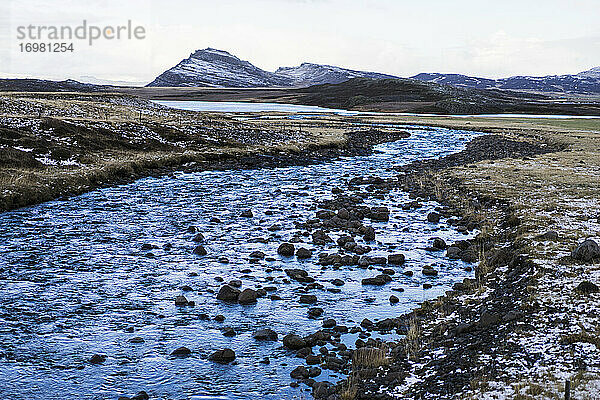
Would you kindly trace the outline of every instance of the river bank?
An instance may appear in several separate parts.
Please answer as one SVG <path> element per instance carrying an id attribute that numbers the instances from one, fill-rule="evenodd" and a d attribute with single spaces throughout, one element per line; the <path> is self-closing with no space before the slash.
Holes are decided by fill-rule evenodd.
<path id="1" fill-rule="evenodd" d="M 341 398 L 382 399 L 394 398 L 547 399 L 564 398 L 565 380 L 570 382 L 572 398 L 585 399 L 597 397 L 599 388 L 597 310 L 600 304 L 597 294 L 597 264 L 600 253 L 584 261 L 575 249 L 586 239 L 599 239 L 598 201 L 598 128 L 594 129 L 577 131 L 508 130 L 508 137 L 490 136 L 476 139 L 462 152 L 438 161 L 419 163 L 417 168 L 403 168 L 399 181 L 402 188 L 417 197 L 433 199 L 445 205 L 449 215 L 458 214 L 463 222 L 476 224 L 481 232 L 475 240 L 478 263 L 475 279 L 467 279 L 445 295 L 398 319 L 396 325 L 405 327 L 406 335 L 403 340 L 386 344 L 391 350 L 387 358 L 373 368 L 355 368 L 350 379 L 336 390 Z M 446 249 L 447 256 L 458 256 L 469 248 Z M 482 130 L 501 132 L 503 128 L 491 125 Z M 488 143 L 482 147 L 475 145 L 477 141 Z M 515 138 L 521 142 L 508 143 Z"/>
<path id="2" fill-rule="evenodd" d="M 12 94 L 1 97 L 0 137 L 0 212 L 55 199 L 81 194 L 93 189 L 132 182 L 142 177 L 163 175 L 178 171 L 194 171 L 215 169 L 258 168 L 314 163 L 338 157 L 369 154 L 374 145 L 407 137 L 407 133 L 399 129 L 384 132 L 367 129 L 358 130 L 350 124 L 341 124 L 331 129 L 323 124 L 289 123 L 262 121 L 241 121 L 233 115 L 189 112 L 162 107 L 149 102 L 121 95 L 45 93 L 41 94 Z"/>

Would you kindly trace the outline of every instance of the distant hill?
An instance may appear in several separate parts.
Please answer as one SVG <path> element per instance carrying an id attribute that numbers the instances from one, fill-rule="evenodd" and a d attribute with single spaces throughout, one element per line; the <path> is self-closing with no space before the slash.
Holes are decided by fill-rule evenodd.
<path id="1" fill-rule="evenodd" d="M 541 77 L 521 76 L 516 76 L 507 78 L 497 79 L 480 78 L 457 74 L 422 73 L 410 78 L 423 81 L 462 87 L 468 87 L 480 89 L 494 89 L 528 91 L 534 92 L 557 93 L 592 94 L 600 94 L 600 67 L 598 67 L 573 75 L 554 75 Z"/>
<path id="2" fill-rule="evenodd" d="M 293 93 L 293 101 L 298 104 L 315 105 L 325 107 L 360 110 L 444 114 L 485 114 L 508 113 L 587 115 L 600 115 L 600 105 L 594 104 L 560 102 L 545 95 L 493 89 L 479 89 L 464 87 L 458 87 L 409 79 L 381 79 L 377 80 L 361 78 L 357 78 L 338 84 L 326 84 L 290 90 L 285 94 L 289 98 Z"/>

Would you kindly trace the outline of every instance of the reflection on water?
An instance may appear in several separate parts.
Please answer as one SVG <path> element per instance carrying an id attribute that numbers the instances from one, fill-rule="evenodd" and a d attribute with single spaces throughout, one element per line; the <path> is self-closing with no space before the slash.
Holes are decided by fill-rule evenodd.
<path id="1" fill-rule="evenodd" d="M 328 289 L 333 278 L 346 280 L 341 293 L 314 290 L 326 318 L 335 318 L 339 324 L 354 326 L 366 317 L 373 320 L 396 316 L 415 307 L 419 302 L 443 293 L 451 284 L 467 276 L 463 264 L 423 250 L 432 235 L 451 240 L 463 237 L 442 222 L 440 231 L 426 221 L 426 215 L 436 204 L 426 203 L 422 209 L 403 211 L 400 206 L 409 200 L 406 194 L 395 190 L 384 200 L 368 200 L 368 204 L 390 206 L 391 221 L 374 224 L 378 239 L 373 255 L 403 252 L 408 262 L 397 270 L 393 282 L 380 288 L 361 286 L 361 280 L 378 272 L 350 267 L 333 270 L 316 265 L 316 254 L 327 249 L 307 243 L 315 252 L 313 258 L 303 261 L 283 259 L 276 254 L 277 246 L 298 231 L 295 224 L 314 216 L 316 201 L 331 197 L 331 187 L 340 186 L 352 176 L 374 174 L 391 177 L 393 166 L 460 150 L 474 133 L 441 129 L 424 130 L 414 127 L 411 138 L 378 146 L 375 154 L 316 165 L 259 170 L 212 171 L 142 179 L 131 184 L 99 190 L 65 201 L 55 201 L 0 215 L 0 359 L 0 398 L 21 399 L 112 399 L 144 390 L 157 399 L 252 399 L 311 398 L 290 387 L 289 372 L 302 361 L 281 347 L 281 337 L 288 333 L 309 334 L 320 328 L 321 320 L 307 319 L 307 306 L 297 303 L 302 285 L 296 282 L 285 284 L 283 266 L 304 268 Z M 242 280 L 244 287 L 276 286 L 280 301 L 261 298 L 255 306 L 227 305 L 216 300 L 217 278 Z M 225 347 L 234 349 L 238 362 L 234 365 L 220 365 L 207 361 L 208 354 Z M 206 238 L 207 257 L 194 256 L 189 225 L 195 225 Z M 280 342 L 256 342 L 250 335 L 260 327 L 270 327 L 280 334 Z M 184 284 L 194 289 L 184 295 L 197 306 L 178 308 L 173 303 Z M 434 278 L 422 277 L 421 266 L 436 263 L 441 274 Z M 175 359 L 168 355 L 181 345 L 192 349 L 191 358 Z M 276 260 L 250 263 L 249 253 L 259 249 Z M 91 365 L 86 361 L 95 353 L 108 355 L 103 365 Z M 225 326 L 235 328 L 237 337 L 225 337 L 221 331 Z M 337 380 L 336 374 L 325 370 L 317 380 Z M 252 208 L 254 218 L 240 217 L 241 210 Z M 391 307 L 388 298 L 393 292 L 401 302 Z M 341 339 L 351 345 L 357 337 L 349 334 Z M 220 324 L 211 318 L 222 313 L 227 319 Z M 423 281 L 434 283 L 433 289 L 422 290 Z M 130 343 L 132 337 L 143 337 L 144 343 Z M 399 273 L 405 270 L 415 271 L 413 278 Z M 151 250 L 140 250 L 145 243 L 157 246 Z M 268 366 L 258 362 L 267 356 L 272 361 Z M 211 317 L 210 321 L 200 318 L 204 312 Z M 401 287 L 406 290 L 401 293 L 390 290 Z M 280 230 L 267 229 L 278 223 Z"/>

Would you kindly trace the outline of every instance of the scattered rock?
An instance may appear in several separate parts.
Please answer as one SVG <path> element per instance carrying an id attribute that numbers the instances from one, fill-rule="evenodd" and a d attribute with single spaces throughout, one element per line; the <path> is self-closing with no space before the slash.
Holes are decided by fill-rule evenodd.
<path id="1" fill-rule="evenodd" d="M 278 334 L 273 330 L 268 328 L 264 328 L 254 332 L 253 335 L 252 335 L 254 339 L 261 341 L 277 341 L 278 339 Z"/>
<path id="2" fill-rule="evenodd" d="M 244 289 L 239 295 L 238 298 L 238 302 L 241 304 L 251 304 L 256 303 L 258 296 L 257 292 L 255 290 L 247 288 L 248 289 Z"/>
<path id="3" fill-rule="evenodd" d="M 439 213 L 435 212 L 430 212 L 427 216 L 427 221 L 431 223 L 439 223 L 441 216 Z"/>
<path id="4" fill-rule="evenodd" d="M 283 345 L 287 348 L 291 350 L 298 350 L 307 346 L 307 344 L 305 340 L 301 337 L 295 334 L 287 334 L 283 339 Z"/>
<path id="5" fill-rule="evenodd" d="M 573 251 L 571 255 L 576 260 L 584 262 L 591 262 L 592 260 L 600 258 L 600 248 L 594 240 L 588 239 L 583 242 L 576 247 Z"/>
<path id="6" fill-rule="evenodd" d="M 277 251 L 279 255 L 286 257 L 290 257 L 294 255 L 295 249 L 293 244 L 289 243 L 284 243 L 279 246 Z"/>
<path id="7" fill-rule="evenodd" d="M 204 242 L 205 240 L 205 239 L 202 233 L 197 233 L 192 240 L 195 242 L 200 243 Z"/>
<path id="8" fill-rule="evenodd" d="M 299 259 L 307 259 L 311 257 L 312 257 L 312 251 L 308 249 L 304 248 L 298 248 L 296 251 L 296 257 Z"/>
<path id="9" fill-rule="evenodd" d="M 92 355 L 88 361 L 92 364 L 99 364 L 103 363 L 106 359 L 106 357 L 105 355 L 95 354 L 93 355 Z"/>
<path id="10" fill-rule="evenodd" d="M 191 352 L 191 350 L 186 347 L 183 347 L 183 346 L 174 350 L 171 354 L 172 356 L 181 357 L 186 357 L 190 356 Z"/>
<path id="11" fill-rule="evenodd" d="M 193 253 L 199 256 L 204 256 L 208 254 L 206 249 L 201 245 L 199 245 L 194 248 Z"/>
<path id="12" fill-rule="evenodd" d="M 242 217 L 248 218 L 252 218 L 254 215 L 252 210 L 250 209 L 246 210 L 245 210 L 239 215 Z"/>
<path id="13" fill-rule="evenodd" d="M 221 287 L 217 296 L 217 299 L 222 301 L 237 302 L 241 291 L 228 285 L 225 285 Z"/>
<path id="14" fill-rule="evenodd" d="M 393 254 L 388 256 L 388 263 L 394 265 L 403 265 L 405 261 L 405 256 L 402 254 Z"/>
<path id="15" fill-rule="evenodd" d="M 300 380 L 309 378 L 309 372 L 307 368 L 303 366 L 297 366 L 290 374 L 291 378 Z"/>
<path id="16" fill-rule="evenodd" d="M 384 274 L 380 274 L 375 277 L 367 278 L 363 279 L 362 282 L 363 285 L 374 285 L 379 286 L 384 285 L 392 281 L 392 278 L 388 275 Z"/>
<path id="17" fill-rule="evenodd" d="M 317 298 L 316 295 L 310 295 L 306 294 L 300 296 L 299 302 L 303 304 L 313 304 L 317 302 Z"/>
<path id="18" fill-rule="evenodd" d="M 234 351 L 228 348 L 226 348 L 222 350 L 219 350 L 215 352 L 209 356 L 209 360 L 213 361 L 218 363 L 225 364 L 229 363 L 235 360 L 236 356 Z"/>
<path id="19" fill-rule="evenodd" d="M 439 250 L 443 250 L 447 248 L 447 244 L 446 243 L 443 239 L 436 237 L 434 238 L 433 239 L 432 248 L 435 249 Z"/>
<path id="20" fill-rule="evenodd" d="M 600 288 L 595 284 L 589 281 L 583 281 L 576 287 L 575 291 L 582 294 L 587 294 L 596 293 L 600 291 Z"/>
<path id="21" fill-rule="evenodd" d="M 389 299 L 389 300 L 391 304 L 395 304 L 399 302 L 399 298 L 397 296 L 393 295 L 391 295 Z"/>
<path id="22" fill-rule="evenodd" d="M 222 331 L 223 335 L 227 337 L 231 337 L 236 336 L 237 333 L 236 332 L 233 327 L 224 327 Z"/>
<path id="23" fill-rule="evenodd" d="M 178 306 L 187 306 L 189 303 L 186 297 L 182 295 L 180 295 L 176 297 L 175 301 L 175 305 Z"/>

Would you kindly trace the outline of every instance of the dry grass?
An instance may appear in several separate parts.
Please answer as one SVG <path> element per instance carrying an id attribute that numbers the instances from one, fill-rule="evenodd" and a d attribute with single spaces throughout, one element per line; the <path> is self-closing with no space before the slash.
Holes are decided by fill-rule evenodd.
<path id="1" fill-rule="evenodd" d="M 354 351 L 352 359 L 352 366 L 353 370 L 358 370 L 362 368 L 378 368 L 382 366 L 388 365 L 390 361 L 387 355 L 388 350 L 387 346 L 383 345 L 380 348 L 368 347 L 359 348 Z"/>
<path id="2" fill-rule="evenodd" d="M 421 348 L 422 332 L 420 324 L 417 319 L 413 318 L 409 324 L 409 328 L 406 335 L 404 339 L 405 352 L 409 358 L 414 361 L 418 361 L 419 355 Z"/>

